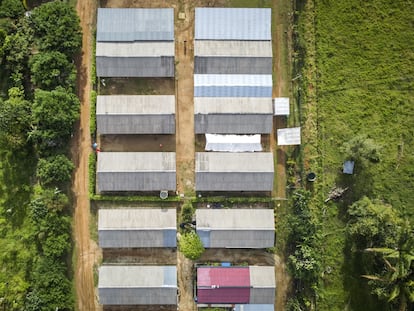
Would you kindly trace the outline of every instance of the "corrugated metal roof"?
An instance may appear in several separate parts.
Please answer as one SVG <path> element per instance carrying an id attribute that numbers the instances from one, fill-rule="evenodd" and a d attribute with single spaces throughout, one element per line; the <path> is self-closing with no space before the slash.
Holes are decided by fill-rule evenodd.
<path id="1" fill-rule="evenodd" d="M 97 168 L 97 172 L 169 172 L 175 172 L 176 168 L 176 156 L 174 152 L 98 152 Z"/>
<path id="2" fill-rule="evenodd" d="M 146 115 L 159 114 L 175 114 L 175 95 L 101 95 L 97 97 L 96 115 L 133 115 L 142 114 Z"/>
<path id="3" fill-rule="evenodd" d="M 197 269 L 197 303 L 248 303 L 250 297 L 249 274 L 249 267 L 234 267 L 230 268 L 212 267 L 201 267 Z"/>
<path id="4" fill-rule="evenodd" d="M 164 304 L 175 305 L 177 302 L 176 294 L 177 290 L 177 274 L 175 266 L 101 266 L 99 269 L 99 280 L 98 287 L 100 303 L 104 305 L 117 305 Z"/>
<path id="5" fill-rule="evenodd" d="M 249 267 L 250 271 L 250 283 L 252 287 L 269 288 L 274 288 L 276 287 L 275 278 L 275 270 L 273 266 L 251 266 Z"/>
<path id="6" fill-rule="evenodd" d="M 97 123 L 97 130 L 99 134 L 174 134 L 176 129 L 175 120 L 175 114 L 159 115 L 147 115 L 141 114 L 139 115 L 97 115 L 96 119 Z"/>
<path id="7" fill-rule="evenodd" d="M 194 97 L 194 113 L 197 114 L 267 114 L 272 115 L 273 111 L 271 98 L 245 97 L 237 97 L 233 98 L 229 97 Z"/>
<path id="8" fill-rule="evenodd" d="M 273 210 L 267 209 L 240 209 L 234 210 L 228 209 L 224 210 L 198 209 L 196 212 L 197 233 L 202 241 L 205 248 L 266 248 L 274 246 L 274 215 Z"/>
<path id="9" fill-rule="evenodd" d="M 98 231 L 99 241 L 99 246 L 102 248 L 156 248 L 165 247 L 176 248 L 176 229 L 148 229 L 132 230 L 128 229 L 112 230 L 107 230 L 103 229 Z"/>
<path id="10" fill-rule="evenodd" d="M 120 229 L 125 230 L 154 229 L 176 229 L 176 209 L 145 209 L 147 208 L 133 209 L 120 208 L 118 209 L 100 209 L 98 212 L 98 230 L 116 230 Z"/>
<path id="11" fill-rule="evenodd" d="M 267 172 L 274 173 L 273 154 L 269 152 L 257 153 L 231 153 L 209 152 L 196 152 L 196 172 L 216 172 L 220 173 L 225 172 Z"/>
<path id="12" fill-rule="evenodd" d="M 194 87 L 205 86 L 221 86 L 219 87 L 228 86 L 247 86 L 251 87 L 255 86 L 268 87 L 272 87 L 272 74 L 194 74 Z"/>
<path id="13" fill-rule="evenodd" d="M 173 41 L 169 42 L 148 41 L 144 42 L 96 42 L 96 56 L 109 57 L 153 57 L 170 56 L 174 57 L 175 53 L 175 47 Z"/>
<path id="14" fill-rule="evenodd" d="M 114 42 L 125 41 L 174 41 L 174 10 L 170 8 L 98 8 L 97 21 L 97 41 L 110 41 Z"/>
<path id="15" fill-rule="evenodd" d="M 291 128 L 277 129 L 277 144 L 280 145 L 300 145 L 301 143 L 301 130 L 300 126 L 295 128 Z"/>
<path id="16" fill-rule="evenodd" d="M 211 40 L 195 40 L 194 45 L 194 52 L 195 58 L 200 57 L 255 57 L 272 58 L 272 45 L 271 41 L 233 41 Z"/>
<path id="17" fill-rule="evenodd" d="M 195 8 L 195 39 L 210 40 L 271 40 L 271 9 L 253 8 Z"/>
<path id="18" fill-rule="evenodd" d="M 272 130 L 273 118 L 271 115 L 257 114 L 207 114 L 209 115 L 196 114 L 194 120 L 195 134 L 203 134 L 207 133 L 218 134 L 269 134 Z"/>
<path id="19" fill-rule="evenodd" d="M 174 57 L 167 56 L 157 57 L 108 57 L 96 56 L 96 72 L 98 77 L 174 77 L 175 71 Z"/>
<path id="20" fill-rule="evenodd" d="M 234 308 L 234 311 L 274 311 L 274 305 L 272 304 L 236 304 Z"/>
<path id="21" fill-rule="evenodd" d="M 271 209 L 196 209 L 196 217 L 197 229 L 208 229 L 212 230 L 216 229 L 225 230 L 241 230 L 245 229 L 254 230 L 269 230 L 274 231 L 274 211 Z"/>
<path id="22" fill-rule="evenodd" d="M 279 115 L 286 116 L 290 114 L 290 110 L 289 97 L 279 97 L 273 99 L 274 105 L 274 115 Z"/>
<path id="23" fill-rule="evenodd" d="M 194 74 L 272 74 L 272 58 L 258 57 L 195 57 L 194 64 Z"/>
<path id="24" fill-rule="evenodd" d="M 233 86 L 228 87 L 210 86 L 202 86 L 200 87 L 194 87 L 194 96 L 197 97 L 271 97 L 272 93 L 272 87 L 248 86 Z"/>

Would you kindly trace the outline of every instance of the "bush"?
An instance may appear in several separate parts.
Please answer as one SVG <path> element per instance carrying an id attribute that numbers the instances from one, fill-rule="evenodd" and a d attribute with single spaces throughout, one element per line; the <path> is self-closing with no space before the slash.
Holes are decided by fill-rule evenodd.
<path id="1" fill-rule="evenodd" d="M 93 197 L 95 194 L 96 174 L 96 166 L 97 156 L 95 152 L 94 152 L 89 155 L 89 161 L 88 165 L 89 171 L 89 193 L 90 197 Z"/>
<path id="2" fill-rule="evenodd" d="M 37 171 L 36 173 L 42 184 L 47 185 L 55 185 L 69 182 L 71 179 L 71 175 L 74 168 L 74 164 L 64 155 L 58 155 L 42 159 L 38 161 Z"/>
<path id="3" fill-rule="evenodd" d="M 181 236 L 181 238 L 179 241 L 179 247 L 180 251 L 184 254 L 184 256 L 192 260 L 195 260 L 199 258 L 203 254 L 204 250 L 205 250 L 201 241 L 199 237 L 196 233 L 192 231 Z"/>
<path id="4" fill-rule="evenodd" d="M 90 96 L 90 135 L 93 137 L 97 136 L 96 135 L 96 107 L 97 95 L 96 91 L 93 91 L 92 89 Z"/>
<path id="5" fill-rule="evenodd" d="M 192 222 L 193 215 L 194 213 L 194 209 L 191 202 L 187 201 L 182 206 L 181 217 L 181 221 L 184 222 L 189 223 L 187 222 Z"/>

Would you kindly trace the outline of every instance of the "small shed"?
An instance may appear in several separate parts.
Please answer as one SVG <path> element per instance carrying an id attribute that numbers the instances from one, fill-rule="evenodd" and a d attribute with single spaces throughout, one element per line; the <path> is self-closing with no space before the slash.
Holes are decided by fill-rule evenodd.
<path id="1" fill-rule="evenodd" d="M 139 266 L 129 265 L 125 266 L 109 265 L 99 267 L 99 280 L 98 284 L 99 302 L 103 305 L 177 305 L 177 272 L 175 266 Z"/>
<path id="2" fill-rule="evenodd" d="M 271 40 L 271 8 L 195 8 L 195 40 L 253 40 L 257 41 L 262 40 Z"/>
<path id="3" fill-rule="evenodd" d="M 142 208 L 138 209 L 126 208 L 119 208 L 117 209 L 100 209 L 98 212 L 98 224 L 99 246 L 102 248 L 134 248 L 157 247 L 176 247 L 176 209 L 154 209 Z"/>
<path id="4" fill-rule="evenodd" d="M 205 248 L 268 248 L 274 246 L 274 238 L 275 234 L 274 221 L 274 211 L 271 209 L 196 209 L 196 230 Z"/>
<path id="5" fill-rule="evenodd" d="M 246 153 L 198 152 L 196 155 L 196 191 L 211 191 L 215 192 L 224 191 L 273 191 L 274 169 L 273 155 L 270 152 L 256 153 Z"/>
<path id="6" fill-rule="evenodd" d="M 272 75 L 252 74 L 194 74 L 194 97 L 272 97 Z"/>
<path id="7" fill-rule="evenodd" d="M 279 116 L 288 116 L 290 113 L 290 108 L 289 97 L 278 97 L 280 98 L 275 98 L 273 99 L 274 107 L 274 115 Z"/>
<path id="8" fill-rule="evenodd" d="M 97 193 L 108 192 L 159 191 L 163 190 L 176 191 L 176 154 L 173 152 L 99 152 L 97 162 Z"/>
<path id="9" fill-rule="evenodd" d="M 97 20 L 96 53 L 96 71 L 98 77 L 174 77 L 174 57 L 175 53 L 174 40 L 174 10 L 171 8 L 98 8 Z"/>
<path id="10" fill-rule="evenodd" d="M 273 119 L 273 115 L 271 98 L 253 97 L 194 97 L 194 125 L 196 134 L 212 133 L 213 134 L 268 134 L 272 132 Z"/>
<path id="11" fill-rule="evenodd" d="M 96 115 L 97 129 L 98 133 L 102 135 L 109 134 L 175 134 L 175 95 L 109 95 L 97 97 Z"/>
<path id="12" fill-rule="evenodd" d="M 197 268 L 197 304 L 209 304 L 213 305 L 222 304 L 274 304 L 276 284 L 275 279 L 275 271 L 273 266 L 250 266 L 246 267 L 201 267 Z"/>
<path id="13" fill-rule="evenodd" d="M 354 171 L 355 162 L 350 160 L 346 161 L 345 161 L 343 165 L 343 173 L 346 174 L 352 175 Z"/>
<path id="14" fill-rule="evenodd" d="M 294 128 L 290 128 L 278 129 L 277 132 L 277 144 L 280 145 L 300 145 L 301 143 L 301 129 L 300 127 L 296 127 Z"/>

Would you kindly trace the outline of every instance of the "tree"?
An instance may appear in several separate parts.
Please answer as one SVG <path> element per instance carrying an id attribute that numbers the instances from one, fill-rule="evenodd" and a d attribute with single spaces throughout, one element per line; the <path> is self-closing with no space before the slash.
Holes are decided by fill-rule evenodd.
<path id="1" fill-rule="evenodd" d="M 71 176 L 74 166 L 70 159 L 69 159 L 64 155 L 56 155 L 45 159 L 41 158 L 38 162 L 37 169 L 37 176 L 40 180 L 42 184 L 47 185 L 57 185 L 63 183 L 69 182 L 71 180 Z"/>
<path id="2" fill-rule="evenodd" d="M 367 248 L 366 251 L 375 253 L 380 255 L 383 261 L 383 265 L 376 274 L 370 275 L 363 275 L 363 277 L 369 280 L 374 293 L 381 299 L 386 299 L 389 303 L 393 303 L 397 304 L 400 311 L 412 310 L 414 299 L 414 233 L 409 224 L 405 224 L 401 230 L 398 242 L 398 247 L 394 248 Z"/>
<path id="3" fill-rule="evenodd" d="M 74 89 L 76 78 L 76 72 L 74 64 L 69 62 L 66 56 L 60 52 L 52 51 L 50 52 L 42 52 L 33 56 L 30 61 L 31 79 L 36 87 L 46 90 L 51 90 L 59 86 L 72 90 Z"/>
<path id="4" fill-rule="evenodd" d="M 78 98 L 72 93 L 68 92 L 63 88 L 59 87 L 52 91 L 36 90 L 32 111 L 32 125 L 33 129 L 30 133 L 30 137 L 37 143 L 41 150 L 46 150 L 51 147 L 55 147 L 62 146 L 69 138 L 73 130 L 73 126 L 79 115 L 80 105 Z"/>
<path id="5" fill-rule="evenodd" d="M 381 147 L 375 143 L 373 139 L 369 138 L 365 135 L 357 135 L 349 141 L 344 143 L 341 150 L 345 155 L 346 159 L 354 161 L 359 162 L 363 165 L 367 164 L 369 162 L 376 163 L 380 161 L 381 156 L 380 151 Z"/>
<path id="6" fill-rule="evenodd" d="M 9 99 L 4 102 L 0 100 L 0 141 L 9 148 L 15 150 L 25 145 L 27 140 L 27 131 L 29 130 L 30 122 L 30 113 L 31 103 L 24 99 L 24 93 L 22 88 L 13 87 L 9 91 Z"/>
<path id="7" fill-rule="evenodd" d="M 351 205 L 348 209 L 349 220 L 347 226 L 347 231 L 351 238 L 352 242 L 357 249 L 363 249 L 377 245 L 388 247 L 394 247 L 398 239 L 398 227 L 402 224 L 396 212 L 391 206 L 378 201 L 372 201 L 366 197 L 363 198 Z"/>
<path id="8" fill-rule="evenodd" d="M 179 246 L 180 250 L 184 255 L 186 257 L 192 260 L 196 260 L 197 259 L 203 254 L 204 250 L 205 250 L 201 241 L 198 235 L 193 231 L 191 231 L 191 232 L 183 234 L 180 239 L 179 242 Z"/>
<path id="9" fill-rule="evenodd" d="M 0 10 L 0 18 L 3 17 L 16 19 L 17 18 L 23 16 L 25 9 L 21 0 L 3 0 L 1 1 Z"/>
<path id="10" fill-rule="evenodd" d="M 307 245 L 303 244 L 296 247 L 294 254 L 289 256 L 289 264 L 294 277 L 296 278 L 313 284 L 317 282 L 319 267 L 319 261 L 317 260 L 315 250 L 311 247 Z"/>
<path id="11" fill-rule="evenodd" d="M 58 51 L 71 58 L 80 50 L 81 44 L 81 31 L 79 22 L 79 18 L 71 5 L 62 1 L 53 1 L 40 5 L 33 10 L 30 18 L 33 29 L 38 41 L 38 46 L 41 51 Z"/>

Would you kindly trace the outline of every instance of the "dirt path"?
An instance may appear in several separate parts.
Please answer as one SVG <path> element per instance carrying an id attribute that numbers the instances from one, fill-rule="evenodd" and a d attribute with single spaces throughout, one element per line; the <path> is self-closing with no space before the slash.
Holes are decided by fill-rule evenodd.
<path id="1" fill-rule="evenodd" d="M 292 8 L 289 0 L 273 0 L 273 22 L 277 24 L 274 25 L 273 37 L 274 77 L 273 97 L 288 97 L 291 95 L 290 82 L 291 78 L 290 63 L 290 48 L 291 44 L 290 40 L 291 36 L 290 17 L 292 12 Z M 274 138 L 277 129 L 287 127 L 287 122 L 286 117 L 275 117 L 274 122 L 274 127 L 271 139 L 271 143 L 275 143 L 271 149 L 276 151 L 276 188 L 273 194 L 274 197 L 282 198 L 286 198 L 286 148 L 276 146 L 277 140 L 275 136 Z M 285 309 L 288 292 L 290 285 L 290 277 L 287 271 L 285 261 L 281 254 L 274 255 L 275 268 L 276 286 L 277 286 L 275 304 L 275 311 L 281 311 Z"/>
<path id="2" fill-rule="evenodd" d="M 93 266 L 99 256 L 99 250 L 95 242 L 90 239 L 89 228 L 90 207 L 88 193 L 88 158 L 91 148 L 91 144 L 89 126 L 91 80 L 90 75 L 91 69 L 92 37 L 92 26 L 94 22 L 93 18 L 95 14 L 95 1 L 91 0 L 79 0 L 76 8 L 81 21 L 81 25 L 83 33 L 82 46 L 82 53 L 77 63 L 78 71 L 78 95 L 81 101 L 81 112 L 79 125 L 75 132 L 71 147 L 72 157 L 76 166 L 72 188 L 74 199 L 74 227 L 75 249 L 76 258 L 75 265 L 75 281 L 77 301 L 76 310 L 99 310 L 95 297 L 95 293 L 93 273 Z"/>

